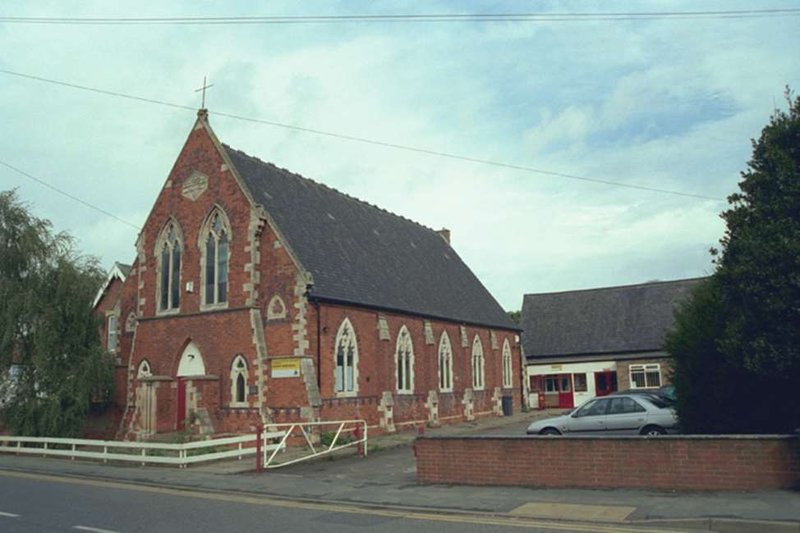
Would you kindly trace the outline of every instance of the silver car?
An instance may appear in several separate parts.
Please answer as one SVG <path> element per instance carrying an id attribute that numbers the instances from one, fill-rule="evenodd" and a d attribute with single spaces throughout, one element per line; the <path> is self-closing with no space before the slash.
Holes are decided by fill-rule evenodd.
<path id="1" fill-rule="evenodd" d="M 665 403 L 659 402 L 657 398 L 635 394 L 618 394 L 611 396 L 594 398 L 585 402 L 566 415 L 535 421 L 527 429 L 527 434 L 536 435 L 591 435 L 595 434 L 614 435 L 643 435 L 654 436 L 678 432 L 678 421 L 675 411 Z"/>

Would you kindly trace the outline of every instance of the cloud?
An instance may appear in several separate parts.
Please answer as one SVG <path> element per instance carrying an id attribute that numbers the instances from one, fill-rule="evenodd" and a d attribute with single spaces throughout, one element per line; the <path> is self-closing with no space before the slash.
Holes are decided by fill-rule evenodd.
<path id="1" fill-rule="evenodd" d="M 280 25 L 272 26 L 0 26 L 0 49 L 15 51 L 0 60 L 5 68 L 191 106 L 199 105 L 198 87 L 205 74 L 215 86 L 207 93 L 213 127 L 224 142 L 429 226 L 451 228 L 455 248 L 506 308 L 518 308 L 523 293 L 702 275 L 710 270 L 707 250 L 723 233 L 718 214 L 725 204 L 569 180 L 363 144 L 216 116 L 216 111 L 583 176 L 696 193 L 722 199 L 733 190 L 750 154 L 750 138 L 758 135 L 786 83 L 800 87 L 798 48 L 800 41 L 793 18 L 715 19 L 574 23 Z M 193 113 L 3 76 L 0 97 L 13 104 L 0 109 L 5 135 L 0 142 L 0 157 L 135 224 L 143 222 L 192 124 Z M 35 204 L 37 212 L 76 235 L 87 252 L 99 255 L 107 265 L 133 257 L 136 232 L 0 168 L 0 187 L 20 186 L 20 195 Z M 143 3 L 111 8 L 104 2 L 53 2 L 14 6 L 8 16 L 162 16 L 231 14 L 229 5 Z M 536 9 L 562 11 L 610 10 L 605 2 L 548 2 Z M 418 4 L 401 2 L 363 7 L 374 12 L 419 11 Z M 647 10 L 696 10 L 695 3 L 648 3 Z M 272 13 L 297 14 L 295 3 L 270 3 Z M 712 2 L 707 9 L 745 9 L 745 2 Z M 325 3 L 313 9 L 333 15 L 351 7 Z M 615 3 L 614 11 L 645 10 L 638 3 Z M 519 9 L 516 3 L 497 2 L 490 7 L 498 12 Z M 452 4 L 425 4 L 429 12 L 452 11 Z M 466 4 L 464 11 L 482 11 L 484 4 Z"/>

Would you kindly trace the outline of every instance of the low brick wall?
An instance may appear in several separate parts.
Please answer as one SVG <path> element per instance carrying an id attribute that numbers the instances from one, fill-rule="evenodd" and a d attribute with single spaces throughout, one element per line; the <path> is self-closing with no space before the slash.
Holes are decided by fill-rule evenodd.
<path id="1" fill-rule="evenodd" d="M 419 437 L 415 444 L 417 459 L 417 480 L 423 484 L 450 484 L 588 488 L 638 488 L 676 490 L 750 490 L 797 487 L 800 482 L 800 439 L 794 436 L 748 436 L 667 436 L 655 438 L 631 437 Z"/>

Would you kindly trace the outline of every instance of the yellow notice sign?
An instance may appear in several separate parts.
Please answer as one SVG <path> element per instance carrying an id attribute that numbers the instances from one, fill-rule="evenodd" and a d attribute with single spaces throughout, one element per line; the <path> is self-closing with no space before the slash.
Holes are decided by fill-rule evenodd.
<path id="1" fill-rule="evenodd" d="M 300 358 L 282 358 L 280 359 L 271 359 L 271 378 L 283 378 L 300 377 Z"/>

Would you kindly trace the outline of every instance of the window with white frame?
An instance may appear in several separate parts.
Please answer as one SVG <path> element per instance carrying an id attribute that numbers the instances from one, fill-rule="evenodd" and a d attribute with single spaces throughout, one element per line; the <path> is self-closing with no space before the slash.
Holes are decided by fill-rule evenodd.
<path id="1" fill-rule="evenodd" d="M 107 350 L 110 352 L 115 353 L 117 348 L 117 317 L 114 313 L 107 316 Z"/>
<path id="2" fill-rule="evenodd" d="M 401 393 L 412 393 L 414 385 L 413 372 L 414 361 L 413 344 L 410 333 L 404 324 L 399 331 L 396 346 L 397 389 Z"/>
<path id="3" fill-rule="evenodd" d="M 661 386 L 661 373 L 660 364 L 640 364 L 638 365 L 630 365 L 629 369 L 630 377 L 630 386 L 632 389 L 643 388 L 657 388 Z"/>
<path id="4" fill-rule="evenodd" d="M 202 263 L 203 269 L 203 305 L 214 306 L 227 303 L 227 299 L 229 247 L 230 231 L 228 220 L 223 211 L 216 206 L 209 216 L 201 234 L 203 255 Z"/>
<path id="5" fill-rule="evenodd" d="M 477 390 L 482 390 L 484 387 L 484 355 L 482 343 L 478 335 L 476 335 L 473 341 L 472 350 L 472 358 L 473 388 Z"/>
<path id="6" fill-rule="evenodd" d="M 445 392 L 450 392 L 453 388 L 453 359 L 451 342 L 446 331 L 444 331 L 440 339 L 438 354 L 439 382 L 440 391 Z"/>
<path id="7" fill-rule="evenodd" d="M 247 363 L 245 359 L 242 355 L 237 355 L 234 359 L 231 369 L 231 407 L 248 407 L 246 398 L 247 386 Z"/>
<path id="8" fill-rule="evenodd" d="M 158 263 L 159 277 L 158 289 L 159 293 L 158 301 L 160 311 L 177 310 L 180 305 L 180 277 L 182 242 L 180 230 L 175 220 L 170 220 L 163 230 L 158 240 L 156 254 Z"/>
<path id="9" fill-rule="evenodd" d="M 503 345 L 502 357 L 503 369 L 503 387 L 508 388 L 512 387 L 513 379 L 513 366 L 512 355 L 508 339 L 505 339 Z"/>
<path id="10" fill-rule="evenodd" d="M 336 336 L 335 347 L 336 372 L 335 379 L 336 393 L 340 395 L 355 395 L 358 390 L 358 348 L 356 335 L 352 325 L 346 317 L 340 326 Z"/>

